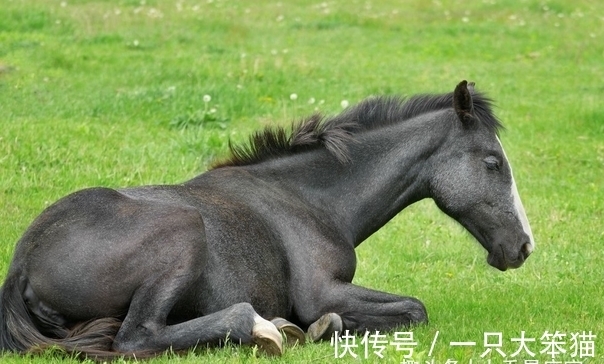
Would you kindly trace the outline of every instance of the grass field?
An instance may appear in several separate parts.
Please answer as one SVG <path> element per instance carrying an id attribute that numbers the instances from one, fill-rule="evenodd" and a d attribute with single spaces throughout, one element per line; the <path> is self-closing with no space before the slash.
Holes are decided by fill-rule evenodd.
<path id="1" fill-rule="evenodd" d="M 226 154 L 228 140 L 243 142 L 250 132 L 266 125 L 285 125 L 316 110 L 331 114 L 370 95 L 450 92 L 461 79 L 470 79 L 497 101 L 497 113 L 508 129 L 502 136 L 536 240 L 536 250 L 521 269 L 500 273 L 486 264 L 484 250 L 466 233 L 426 200 L 404 211 L 359 248 L 356 284 L 420 298 L 428 308 L 431 323 L 413 329 L 414 360 L 419 363 L 488 363 L 604 363 L 604 310 L 602 297 L 604 220 L 604 4 L 589 0 L 379 1 L 339 0 L 325 1 L 127 0 L 105 1 L 69 0 L 3 0 L 0 9 L 0 278 L 5 276 L 17 239 L 46 205 L 74 190 L 99 185 L 114 187 L 181 182 L 203 172 L 212 160 Z M 164 355 L 151 363 L 377 362 L 402 363 L 403 353 L 390 344 L 380 359 L 369 346 L 367 359 L 359 337 L 354 353 L 334 358 L 335 348 L 328 343 L 291 348 L 279 360 L 256 356 L 253 348 L 201 349 L 184 356 Z M 39 357 L 2 356 L 1 363 L 68 362 L 52 352 Z M 494 334 L 484 346 L 484 333 L 501 333 L 504 358 L 496 351 L 480 357 L 498 338 Z M 526 352 L 512 357 L 524 330 L 533 358 Z M 560 355 L 546 343 L 560 340 Z M 451 346 L 453 342 L 476 342 L 476 346 Z M 594 338 L 572 334 L 592 332 Z M 546 334 L 560 333 L 554 340 Z M 398 339 L 390 334 L 388 344 Z"/>

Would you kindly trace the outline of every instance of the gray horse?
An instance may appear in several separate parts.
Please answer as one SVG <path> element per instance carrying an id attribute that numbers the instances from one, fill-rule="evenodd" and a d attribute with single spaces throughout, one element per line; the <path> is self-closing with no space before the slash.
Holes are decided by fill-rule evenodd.
<path id="1" fill-rule="evenodd" d="M 305 341 L 304 328 L 311 340 L 329 339 L 335 331 L 349 330 L 361 334 L 368 330 L 384 331 L 427 322 L 426 307 L 417 299 L 368 289 L 351 283 L 356 269 L 355 248 L 407 206 L 424 198 L 432 198 L 441 210 L 464 226 L 486 249 L 488 263 L 501 270 L 520 267 L 534 248 L 531 231 L 498 135 L 501 124 L 491 111 L 491 101 L 463 80 L 450 94 L 416 96 L 406 99 L 391 97 L 370 98 L 330 119 L 315 115 L 295 125 L 291 133 L 279 128 L 255 133 L 246 147 L 231 147 L 231 157 L 207 172 L 179 185 L 148 186 L 121 189 L 91 188 L 70 194 L 44 210 L 21 237 L 0 295 L 0 350 L 26 352 L 53 346 L 99 358 L 127 355 L 152 355 L 169 349 L 184 350 L 200 345 L 217 344 L 228 337 L 231 342 L 255 343 L 271 355 L 283 352 L 281 331 L 291 340 Z"/>

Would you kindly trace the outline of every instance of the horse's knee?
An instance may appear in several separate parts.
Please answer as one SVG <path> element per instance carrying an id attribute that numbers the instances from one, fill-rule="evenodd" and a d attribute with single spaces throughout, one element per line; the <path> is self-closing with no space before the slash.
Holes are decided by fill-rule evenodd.
<path id="1" fill-rule="evenodd" d="M 349 330 L 359 333 L 376 330 L 383 331 L 391 331 L 402 327 L 406 328 L 427 323 L 428 317 L 426 309 L 423 303 L 417 299 L 412 297 L 401 297 L 401 300 L 397 302 L 388 302 L 383 305 L 375 304 L 375 309 L 370 312 L 361 310 L 350 310 L 339 314 L 342 320 L 343 328 Z"/>
<path id="2" fill-rule="evenodd" d="M 157 334 L 157 328 L 153 327 L 156 325 L 149 325 L 141 324 L 133 328 L 123 325 L 115 336 L 112 347 L 113 351 L 124 353 L 131 353 L 151 351 L 157 351 L 156 345 L 154 345 L 154 338 Z"/>
<path id="3" fill-rule="evenodd" d="M 407 308 L 406 308 L 409 321 L 408 325 L 415 325 L 424 324 L 428 322 L 428 316 L 427 311 L 425 305 L 421 301 L 417 299 L 412 297 L 408 297 L 408 301 L 406 303 Z"/>

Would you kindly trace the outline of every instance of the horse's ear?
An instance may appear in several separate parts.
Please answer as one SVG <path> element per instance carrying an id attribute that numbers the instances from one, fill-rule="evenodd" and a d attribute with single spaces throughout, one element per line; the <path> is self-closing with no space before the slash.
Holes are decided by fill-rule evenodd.
<path id="1" fill-rule="evenodd" d="M 473 106 L 473 102 L 471 94 L 474 90 L 474 84 L 473 82 L 469 84 L 466 80 L 464 80 L 458 84 L 454 91 L 453 98 L 453 105 L 456 113 L 461 122 L 466 126 L 471 126 L 475 120 Z"/>

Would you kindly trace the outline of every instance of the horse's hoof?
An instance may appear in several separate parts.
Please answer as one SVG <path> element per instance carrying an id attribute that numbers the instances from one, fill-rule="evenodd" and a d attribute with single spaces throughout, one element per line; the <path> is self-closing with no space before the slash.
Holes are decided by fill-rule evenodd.
<path id="1" fill-rule="evenodd" d="M 319 320 L 315 321 L 308 329 L 308 334 L 311 341 L 314 342 L 321 340 L 330 340 L 331 337 L 336 331 L 341 332 L 343 328 L 342 318 L 337 313 L 328 313 L 319 318 Z"/>
<path id="2" fill-rule="evenodd" d="M 277 329 L 275 325 L 259 316 L 254 319 L 255 322 L 252 331 L 252 337 L 253 341 L 261 351 L 270 356 L 281 356 L 283 352 L 282 339 L 281 333 Z"/>
<path id="3" fill-rule="evenodd" d="M 270 321 L 276 326 L 276 328 L 285 336 L 285 342 L 287 346 L 300 345 L 304 345 L 306 340 L 305 333 L 301 328 L 294 324 L 282 318 L 277 317 Z"/>

